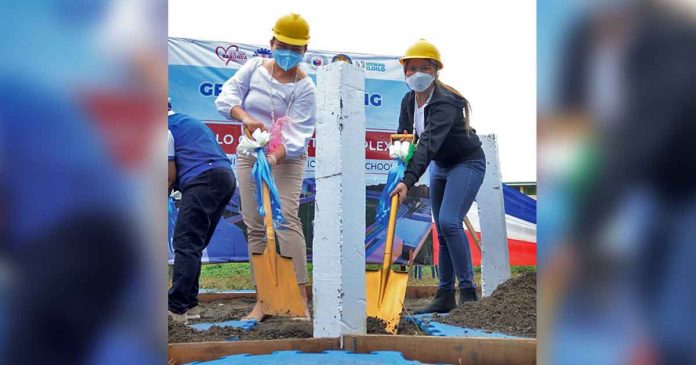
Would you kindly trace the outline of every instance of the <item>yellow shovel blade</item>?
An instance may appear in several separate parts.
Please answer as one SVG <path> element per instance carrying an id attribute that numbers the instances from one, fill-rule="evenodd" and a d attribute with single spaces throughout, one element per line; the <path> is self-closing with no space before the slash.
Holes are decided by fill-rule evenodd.
<path id="1" fill-rule="evenodd" d="M 371 317 L 376 317 L 381 319 L 387 323 L 386 329 L 389 333 L 396 334 L 397 328 L 403 308 L 409 276 L 407 272 L 398 272 L 391 270 L 388 274 L 384 289 L 384 293 L 380 302 L 380 279 L 382 275 L 382 269 L 366 272 L 366 297 L 367 315 Z"/>
<path id="2" fill-rule="evenodd" d="M 301 296 L 296 278 L 292 259 L 278 255 L 269 254 L 267 251 L 262 254 L 253 254 L 251 258 L 255 276 L 257 294 L 264 314 L 277 316 L 296 317 L 303 317 L 305 314 L 304 300 Z M 273 267 L 275 264 L 275 271 Z"/>
<path id="3" fill-rule="evenodd" d="M 276 251 L 276 239 L 271 216 L 271 206 L 269 189 L 264 182 L 263 187 L 263 203 L 266 213 L 264 220 L 266 231 L 266 248 L 262 254 L 251 254 L 251 262 L 253 267 L 256 283 L 257 297 L 264 314 L 277 316 L 300 317 L 305 316 L 305 307 L 296 278 L 292 259 L 279 255 Z"/>

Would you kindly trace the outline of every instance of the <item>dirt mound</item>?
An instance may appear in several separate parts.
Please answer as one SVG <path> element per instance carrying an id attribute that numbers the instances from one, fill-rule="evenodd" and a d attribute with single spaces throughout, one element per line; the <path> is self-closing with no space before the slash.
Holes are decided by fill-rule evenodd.
<path id="1" fill-rule="evenodd" d="M 243 330 L 229 327 L 213 327 L 206 331 L 197 331 L 181 323 L 174 322 L 170 319 L 168 323 L 168 331 L 169 337 L 167 342 L 171 343 L 202 342 L 211 341 L 223 341 L 232 338 L 240 338 L 246 333 Z"/>
<path id="2" fill-rule="evenodd" d="M 269 317 L 249 331 L 230 327 L 220 327 L 214 326 L 205 331 L 198 331 L 185 325 L 169 320 L 168 327 L 169 343 L 220 341 L 231 339 L 238 340 L 258 340 L 292 338 L 307 338 L 312 337 L 313 331 L 311 321 L 301 321 L 280 317 Z M 201 320 L 190 320 L 190 323 L 211 322 L 222 322 L 240 319 L 251 311 L 255 303 L 255 299 L 237 299 L 233 300 L 220 300 L 208 303 L 200 303 L 201 311 Z"/>
<path id="3" fill-rule="evenodd" d="M 367 333 L 370 334 L 388 334 L 388 333 L 385 329 L 385 328 L 387 324 L 382 319 L 374 317 L 368 317 L 367 320 Z"/>
<path id="4" fill-rule="evenodd" d="M 475 302 L 468 302 L 454 310 L 446 317 L 438 318 L 439 322 L 454 324 L 460 326 L 499 332 L 511 335 L 526 337 L 536 337 L 536 273 L 528 272 L 507 281 L 499 286 L 490 297 L 481 299 Z"/>
<path id="5" fill-rule="evenodd" d="M 222 322 L 232 320 L 237 320 L 250 313 L 255 303 L 255 299 L 244 299 L 226 300 L 219 300 L 208 303 L 200 303 L 201 310 L 201 320 L 190 321 L 193 323 L 200 322 Z"/>
<path id="6" fill-rule="evenodd" d="M 220 327 L 214 326 L 205 331 L 198 331 L 183 324 L 174 322 L 170 318 L 168 325 L 169 343 L 201 342 L 212 341 L 237 340 L 263 340 L 293 338 L 311 338 L 313 333 L 312 323 L 307 321 L 298 321 L 287 318 L 269 318 L 255 326 L 252 330 L 246 331 L 241 329 L 229 327 Z"/>
<path id="7" fill-rule="evenodd" d="M 424 335 L 423 333 L 418 326 L 414 323 L 405 319 L 406 318 L 402 318 L 399 323 L 397 327 L 397 334 L 400 335 Z"/>
<path id="8" fill-rule="evenodd" d="M 292 319 L 280 317 L 272 317 L 265 320 L 255 326 L 254 329 L 246 333 L 242 340 L 267 340 L 274 339 L 297 338 L 311 338 L 313 335 L 313 327 L 311 321 L 292 320 Z"/>
<path id="9" fill-rule="evenodd" d="M 397 335 L 422 335 L 422 331 L 412 322 L 407 320 L 402 316 L 401 320 L 397 326 Z M 390 334 L 385 330 L 386 324 L 382 319 L 374 317 L 367 317 L 367 334 Z"/>
<path id="10" fill-rule="evenodd" d="M 313 334 L 312 321 L 300 321 L 282 317 L 269 317 L 249 331 L 227 327 L 212 327 L 206 331 L 197 331 L 185 325 L 168 320 L 169 343 L 201 342 L 210 341 L 222 341 L 230 339 L 241 340 L 263 340 L 293 338 L 310 338 Z M 236 299 L 232 300 L 223 300 L 207 303 L 201 303 L 202 316 L 201 320 L 191 320 L 190 323 L 209 322 L 221 322 L 238 319 L 250 312 L 254 304 L 254 299 Z M 401 335 L 424 335 L 414 323 L 402 318 L 397 328 L 397 333 Z M 385 324 L 381 319 L 369 317 L 367 323 L 367 334 L 388 334 L 385 330 Z M 423 299 L 407 299 L 405 304 L 406 310 L 402 315 L 406 317 L 411 311 L 424 305 L 430 298 Z"/>

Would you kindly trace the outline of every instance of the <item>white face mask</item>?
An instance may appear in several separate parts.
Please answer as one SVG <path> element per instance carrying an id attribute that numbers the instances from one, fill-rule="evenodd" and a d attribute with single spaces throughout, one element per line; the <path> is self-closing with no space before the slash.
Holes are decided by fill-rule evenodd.
<path id="1" fill-rule="evenodd" d="M 407 77 L 406 80 L 409 88 L 417 92 L 421 92 L 425 90 L 430 86 L 434 79 L 434 76 L 427 73 L 417 72 Z"/>

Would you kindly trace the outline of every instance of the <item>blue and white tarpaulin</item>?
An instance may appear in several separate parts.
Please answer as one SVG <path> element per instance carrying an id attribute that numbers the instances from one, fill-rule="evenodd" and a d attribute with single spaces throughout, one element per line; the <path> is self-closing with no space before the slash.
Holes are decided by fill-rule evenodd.
<path id="1" fill-rule="evenodd" d="M 365 111 L 366 115 L 365 170 L 367 193 L 366 255 L 369 262 L 380 262 L 385 233 L 384 227 L 374 221 L 375 211 L 379 196 L 393 162 L 388 153 L 389 135 L 397 130 L 401 100 L 408 90 L 404 80 L 403 71 L 397 57 L 311 50 L 306 52 L 301 68 L 316 82 L 316 68 L 338 60 L 346 61 L 365 70 Z M 221 91 L 222 84 L 233 75 L 245 62 L 254 57 L 271 57 L 269 45 L 254 45 L 231 42 L 203 41 L 179 38 L 168 38 L 169 74 L 169 95 L 174 110 L 201 120 L 209 126 L 234 166 L 236 161 L 236 148 L 241 136 L 240 124 L 227 120 L 216 110 L 214 102 Z M 248 261 L 248 256 L 244 227 L 239 209 L 239 196 L 236 192 L 221 220 L 211 241 L 203 256 L 203 262 Z M 408 251 L 416 244 L 425 240 L 430 231 L 427 227 L 430 222 L 429 198 L 408 198 L 399 213 L 398 221 L 405 220 L 424 222 L 421 229 L 404 231 L 401 238 L 398 231 L 394 252 L 403 252 L 404 257 L 408 257 Z M 309 143 L 306 173 L 300 198 L 300 213 L 308 248 L 308 256 L 311 260 L 312 230 L 315 191 L 314 176 L 314 138 Z M 173 250 L 170 238 L 169 262 L 173 262 Z M 427 172 L 421 179 L 421 184 L 428 184 Z"/>
<path id="2" fill-rule="evenodd" d="M 168 50 L 169 54 L 169 94 L 174 110 L 188 114 L 209 124 L 218 137 L 218 141 L 234 163 L 236 148 L 241 132 L 239 124 L 227 120 L 217 112 L 214 103 L 215 98 L 220 94 L 223 83 L 232 76 L 245 62 L 254 57 L 270 57 L 271 53 L 267 46 L 252 45 L 228 42 L 201 41 L 170 37 Z M 397 57 L 318 51 L 309 50 L 305 55 L 301 68 L 316 82 L 316 71 L 318 67 L 337 60 L 343 60 L 365 69 L 365 107 L 367 128 L 365 169 L 367 174 L 367 184 L 379 184 L 391 166 L 391 160 L 388 155 L 389 134 L 394 132 L 398 124 L 399 110 L 402 97 L 408 90 L 404 81 L 403 71 Z M 314 139 L 310 142 L 306 177 L 313 177 L 314 165 Z"/>

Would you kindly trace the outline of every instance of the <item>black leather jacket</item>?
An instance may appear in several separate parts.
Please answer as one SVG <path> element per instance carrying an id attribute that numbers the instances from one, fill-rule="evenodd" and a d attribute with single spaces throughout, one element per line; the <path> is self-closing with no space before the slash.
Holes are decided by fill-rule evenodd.
<path id="1" fill-rule="evenodd" d="M 464 115 L 465 99 L 436 84 L 431 98 L 424 112 L 424 132 L 418 137 L 416 151 L 405 173 L 402 181 L 410 188 L 417 182 L 428 166 L 433 159 L 438 165 L 445 168 L 453 166 L 466 160 L 474 160 L 485 159 L 480 140 L 472 128 L 467 134 L 464 121 Z M 402 133 L 405 129 L 409 133 L 413 133 L 415 91 L 410 91 L 402 99 L 398 133 Z"/>

